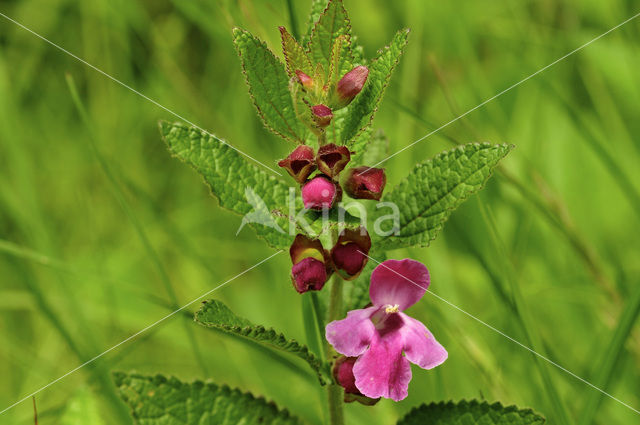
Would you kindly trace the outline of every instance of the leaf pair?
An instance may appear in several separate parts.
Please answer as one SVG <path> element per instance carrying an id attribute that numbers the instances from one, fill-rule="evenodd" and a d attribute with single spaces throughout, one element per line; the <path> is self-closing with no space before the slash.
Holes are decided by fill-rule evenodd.
<path id="1" fill-rule="evenodd" d="M 513 148 L 509 145 L 470 144 L 439 154 L 434 158 L 418 164 L 404 180 L 384 196 L 383 201 L 393 203 L 399 207 L 399 218 L 397 232 L 392 232 L 392 221 L 386 221 L 381 230 L 390 234 L 383 237 L 371 231 L 377 249 L 382 251 L 411 246 L 426 246 L 435 238 L 453 210 L 471 195 L 483 187 L 497 163 Z M 163 122 L 159 128 L 171 152 L 194 167 L 203 177 L 223 207 L 242 215 L 254 213 L 259 214 L 263 220 L 248 220 L 247 224 L 272 246 L 281 249 L 289 248 L 292 238 L 288 233 L 291 219 L 288 215 L 289 186 L 281 180 L 267 173 L 257 166 L 250 163 L 221 140 L 200 130 L 182 125 Z M 369 221 L 373 223 L 384 214 L 389 214 L 388 209 L 375 209 Z M 310 217 L 312 229 L 318 232 L 320 220 L 313 221 L 314 217 Z M 298 210 L 302 208 L 300 200 L 296 195 L 293 206 Z M 358 222 L 346 214 L 347 219 L 355 226 Z M 336 212 L 329 219 L 337 223 Z"/>
<path id="2" fill-rule="evenodd" d="M 121 396 L 130 407 L 137 424 L 154 425 L 195 425 L 208 424 L 231 425 L 241 424 L 248 425 L 295 425 L 304 423 L 302 420 L 292 415 L 286 410 L 281 410 L 274 404 L 235 389 L 210 383 L 199 382 L 185 383 L 173 378 L 167 378 L 161 375 L 149 376 L 134 374 L 114 373 L 114 379 Z M 519 409 L 514 406 L 504 407 L 499 403 L 490 404 L 473 400 L 456 403 L 446 402 L 426 404 L 414 409 L 398 422 L 399 425 L 542 425 L 546 420 L 529 409 Z"/>

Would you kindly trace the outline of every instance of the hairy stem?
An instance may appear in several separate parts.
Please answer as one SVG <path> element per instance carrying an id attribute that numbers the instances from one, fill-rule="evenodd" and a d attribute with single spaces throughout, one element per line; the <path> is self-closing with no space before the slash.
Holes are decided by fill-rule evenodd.
<path id="1" fill-rule="evenodd" d="M 326 134 L 327 133 L 323 132 L 322 133 L 318 135 L 318 145 L 319 147 L 325 145 L 326 143 Z"/>

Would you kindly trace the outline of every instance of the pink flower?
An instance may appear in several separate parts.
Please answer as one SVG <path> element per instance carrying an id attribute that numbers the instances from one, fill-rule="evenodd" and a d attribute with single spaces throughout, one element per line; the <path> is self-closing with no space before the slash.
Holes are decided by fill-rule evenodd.
<path id="1" fill-rule="evenodd" d="M 419 262 L 409 259 L 404 260 L 388 260 L 377 266 L 372 273 L 369 293 L 373 305 L 367 308 L 350 311 L 345 319 L 329 323 L 326 328 L 326 337 L 337 352 L 346 356 L 358 358 L 353 367 L 356 387 L 361 393 L 370 398 L 384 397 L 399 401 L 406 397 L 411 376 L 410 361 L 424 369 L 431 369 L 443 363 L 448 357 L 447 351 L 439 344 L 431 333 L 421 322 L 402 312 L 421 299 L 429 285 L 429 274 L 427 268 Z"/>

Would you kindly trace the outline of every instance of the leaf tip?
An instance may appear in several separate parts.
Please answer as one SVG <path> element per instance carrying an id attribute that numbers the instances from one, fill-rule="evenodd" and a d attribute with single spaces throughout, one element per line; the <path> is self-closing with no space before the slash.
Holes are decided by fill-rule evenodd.
<path id="1" fill-rule="evenodd" d="M 232 34 L 235 41 L 238 38 L 242 35 L 246 33 L 246 31 L 239 27 L 236 26 L 232 28 Z"/>

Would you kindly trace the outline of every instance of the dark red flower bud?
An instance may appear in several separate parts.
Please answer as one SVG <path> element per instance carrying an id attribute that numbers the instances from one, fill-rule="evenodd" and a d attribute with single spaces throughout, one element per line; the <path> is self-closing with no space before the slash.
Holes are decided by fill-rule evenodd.
<path id="1" fill-rule="evenodd" d="M 355 384 L 355 377 L 353 373 L 353 368 L 357 358 L 341 356 L 336 361 L 333 368 L 333 375 L 336 382 L 345 389 L 344 402 L 350 402 L 357 401 L 362 404 L 370 406 L 376 404 L 380 399 L 372 399 L 365 396 L 359 391 Z"/>
<path id="2" fill-rule="evenodd" d="M 295 73 L 298 78 L 299 82 L 303 85 L 302 86 L 308 89 L 313 87 L 314 83 L 313 78 L 308 75 L 300 70 L 295 70 Z"/>
<path id="3" fill-rule="evenodd" d="M 316 168 L 314 151 L 310 146 L 302 145 L 296 148 L 288 157 L 278 162 L 279 166 L 286 169 L 291 176 L 299 183 L 303 183 Z"/>
<path id="4" fill-rule="evenodd" d="M 386 177 L 384 169 L 366 167 L 365 166 L 350 168 L 347 180 L 345 184 L 345 190 L 349 196 L 355 199 L 371 199 L 378 200 L 381 198 L 386 182 Z"/>
<path id="5" fill-rule="evenodd" d="M 324 145 L 319 148 L 316 159 L 316 164 L 321 172 L 333 178 L 337 176 L 346 166 L 350 159 L 350 150 L 345 146 L 338 146 L 332 143 L 330 144 Z"/>
<path id="6" fill-rule="evenodd" d="M 335 271 L 345 280 L 353 280 L 362 272 L 368 260 L 367 256 L 371 247 L 371 240 L 365 228 L 361 227 L 355 230 L 346 229 L 341 232 L 335 245 L 331 251 L 331 257 Z"/>
<path id="7" fill-rule="evenodd" d="M 290 248 L 290 256 L 293 264 L 292 271 L 292 283 L 297 292 L 302 293 L 312 290 L 320 290 L 323 286 L 332 272 L 330 257 L 318 239 L 312 239 L 302 234 L 298 234 Z"/>
<path id="8" fill-rule="evenodd" d="M 310 257 L 307 257 L 292 267 L 292 279 L 294 287 L 298 293 L 303 293 L 309 290 L 321 290 L 327 279 L 326 267 L 322 262 Z"/>
<path id="9" fill-rule="evenodd" d="M 313 114 L 313 120 L 317 126 L 323 128 L 328 126 L 333 118 L 333 114 L 331 109 L 324 104 L 314 105 L 311 109 Z"/>
<path id="10" fill-rule="evenodd" d="M 328 209 L 332 207 L 336 199 L 338 191 L 334 182 L 325 176 L 317 176 L 305 183 L 301 190 L 304 207 L 308 209 L 321 210 L 324 208 Z"/>
<path id="11" fill-rule="evenodd" d="M 345 74 L 338 83 L 336 89 L 338 108 L 346 106 L 361 92 L 367 80 L 369 72 L 368 68 L 364 66 L 357 66 L 357 67 Z"/>

